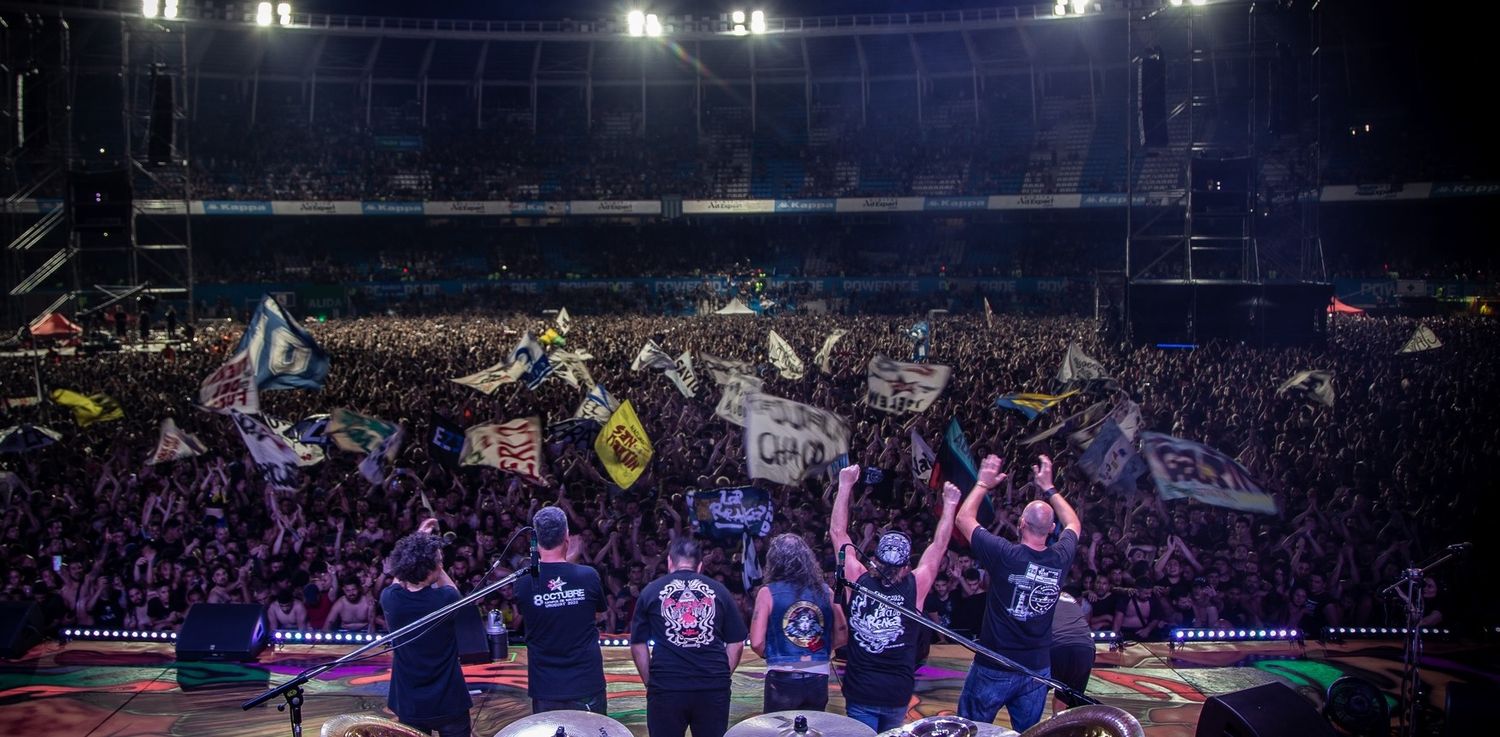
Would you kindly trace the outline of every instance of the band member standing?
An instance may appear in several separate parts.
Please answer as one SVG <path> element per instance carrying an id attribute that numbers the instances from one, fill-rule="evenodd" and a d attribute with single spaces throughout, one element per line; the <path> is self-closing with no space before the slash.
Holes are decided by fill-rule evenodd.
<path id="1" fill-rule="evenodd" d="M 767 550 L 766 583 L 757 592 L 750 630 L 750 647 L 767 662 L 763 708 L 765 712 L 793 710 L 824 710 L 828 700 L 828 684 L 831 652 L 847 640 L 847 624 L 842 610 L 833 606 L 831 590 L 824 581 L 818 561 L 804 540 L 795 534 L 785 533 L 773 538 Z"/>
<path id="2" fill-rule="evenodd" d="M 631 636 L 632 657 L 647 691 L 647 728 L 651 737 L 682 737 L 690 726 L 694 737 L 722 737 L 728 726 L 731 675 L 739 663 L 747 633 L 744 621 L 730 592 L 719 582 L 701 575 L 701 553 L 697 541 L 684 537 L 671 542 L 668 552 L 669 573 L 654 580 L 642 590 L 634 612 Z"/>
<path id="3" fill-rule="evenodd" d="M 1000 459 L 992 455 L 983 461 L 977 482 L 959 510 L 955 521 L 959 531 L 970 539 L 977 564 L 989 574 L 990 584 L 979 642 L 1022 666 L 1045 675 L 1050 674 L 1050 649 L 1052 638 L 1052 611 L 1075 555 L 1081 526 L 1078 516 L 1054 486 L 1051 460 L 1042 454 L 1039 466 L 1033 466 L 1033 482 L 1041 489 L 1044 501 L 1033 501 L 1025 507 L 1018 526 L 1020 543 L 1011 543 L 984 530 L 976 520 L 980 503 L 990 490 L 1005 479 Z M 1026 675 L 1010 672 L 977 655 L 960 696 L 959 716 L 983 723 L 992 723 L 1002 704 L 1009 710 L 1011 728 L 1021 732 L 1037 723 L 1045 709 L 1047 686 Z M 1050 547 L 1046 541 L 1054 526 L 1054 516 L 1066 528 Z"/>
<path id="4" fill-rule="evenodd" d="M 1050 653 L 1051 672 L 1055 679 L 1081 693 L 1085 691 L 1095 659 L 1095 649 L 1091 630 L 1082 608 L 1073 595 L 1067 592 L 1061 592 L 1053 611 L 1052 642 Z M 1084 705 L 1068 695 L 1058 691 L 1054 696 L 1068 707 Z"/>
<path id="5" fill-rule="evenodd" d="M 899 613 L 859 592 L 854 594 L 849 604 L 849 626 L 853 636 L 842 686 L 848 716 L 881 733 L 903 724 L 913 690 L 921 626 L 906 621 Z M 852 555 L 844 558 L 844 576 L 896 603 L 912 608 L 921 606 L 939 573 L 952 532 L 961 491 L 951 484 L 944 484 L 942 513 L 932 539 L 915 568 L 910 567 L 911 541 L 903 532 L 888 532 L 880 538 L 875 555 L 878 571 L 870 571 Z M 841 469 L 829 532 L 836 550 L 851 542 L 848 532 L 850 500 L 853 488 L 860 478 L 860 468 L 856 465 Z"/>
<path id="6" fill-rule="evenodd" d="M 394 652 L 388 704 L 401 722 L 430 734 L 435 730 L 439 737 L 469 737 L 471 730 L 469 710 L 472 703 L 459 663 L 456 629 L 450 617 L 437 623 L 415 637 L 398 645 Z M 461 598 L 457 588 L 442 566 L 442 540 L 436 534 L 439 520 L 427 519 L 417 532 L 398 541 L 390 557 L 392 573 L 396 580 L 382 592 L 380 600 L 390 628 L 395 630 Z"/>
<path id="7" fill-rule="evenodd" d="M 598 573 L 592 568 L 567 561 L 570 538 L 566 514 L 559 507 L 544 507 L 533 516 L 532 524 L 537 540 L 541 573 L 534 579 L 529 576 L 517 580 L 515 591 L 526 626 L 528 662 L 528 689 L 532 697 L 533 713 L 562 709 L 581 710 L 602 714 L 607 712 L 605 679 L 595 617 L 605 609 L 605 599 Z"/>

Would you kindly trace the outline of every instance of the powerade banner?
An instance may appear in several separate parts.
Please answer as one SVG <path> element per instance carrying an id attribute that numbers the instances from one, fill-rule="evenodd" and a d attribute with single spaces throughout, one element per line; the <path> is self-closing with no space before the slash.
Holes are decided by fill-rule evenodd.
<path id="1" fill-rule="evenodd" d="M 688 512 L 698 534 L 723 541 L 734 540 L 747 534 L 754 537 L 764 537 L 770 533 L 774 514 L 770 493 L 750 485 L 728 488 L 689 491 L 686 496 Z"/>

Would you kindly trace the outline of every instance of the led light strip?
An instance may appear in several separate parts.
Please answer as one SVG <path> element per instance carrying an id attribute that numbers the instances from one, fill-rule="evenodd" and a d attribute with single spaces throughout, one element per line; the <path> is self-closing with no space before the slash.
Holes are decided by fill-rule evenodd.
<path id="1" fill-rule="evenodd" d="M 1210 641 L 1255 641 L 1296 640 L 1301 639 L 1303 635 L 1302 631 L 1295 629 L 1177 629 L 1172 631 L 1172 640 L 1178 643 L 1189 641 L 1199 642 Z"/>

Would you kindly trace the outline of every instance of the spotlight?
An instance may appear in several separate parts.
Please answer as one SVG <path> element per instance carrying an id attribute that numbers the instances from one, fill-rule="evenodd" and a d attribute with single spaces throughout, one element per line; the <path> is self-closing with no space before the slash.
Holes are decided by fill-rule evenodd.
<path id="1" fill-rule="evenodd" d="M 755 10 L 751 13 L 750 20 L 750 30 L 752 34 L 764 34 L 767 30 L 765 13 L 761 10 Z"/>
<path id="2" fill-rule="evenodd" d="M 157 17 L 160 11 L 160 0 L 143 0 L 142 5 L 142 15 L 147 18 L 153 18 Z"/>
<path id="3" fill-rule="evenodd" d="M 1054 15 L 1060 17 L 1066 15 L 1068 7 L 1064 2 L 1060 2 L 1054 6 Z"/>
<path id="4" fill-rule="evenodd" d="M 1207 0 L 1189 0 L 1193 6 L 1203 6 L 1207 4 Z"/>
<path id="5" fill-rule="evenodd" d="M 163 7 L 163 18 L 170 20 L 174 20 L 178 18 L 179 10 L 179 0 L 164 0 Z"/>
<path id="6" fill-rule="evenodd" d="M 743 10 L 734 10 L 731 15 L 732 22 L 736 24 L 744 24 L 747 16 Z"/>
<path id="7" fill-rule="evenodd" d="M 645 22 L 645 34 L 649 37 L 658 37 L 662 35 L 663 31 L 658 14 L 651 13 L 646 15 Z"/>
<path id="8" fill-rule="evenodd" d="M 287 2 L 282 2 L 277 5 L 276 9 L 279 20 L 281 26 L 291 26 L 291 5 Z"/>
<path id="9" fill-rule="evenodd" d="M 268 26 L 272 25 L 273 19 L 273 8 L 271 2 L 260 2 L 257 6 L 255 21 L 258 26 Z"/>
<path id="10" fill-rule="evenodd" d="M 630 36 L 638 37 L 644 35 L 646 20 L 645 14 L 639 10 L 633 10 L 628 13 L 627 18 L 627 24 L 628 32 Z"/>
<path id="11" fill-rule="evenodd" d="M 1082 15 L 1085 13 L 1087 6 L 1087 0 L 1072 0 L 1071 4 L 1072 10 L 1075 15 Z"/>
<path id="12" fill-rule="evenodd" d="M 1184 0 L 1169 0 L 1169 4 L 1173 7 L 1180 7 L 1184 4 Z"/>

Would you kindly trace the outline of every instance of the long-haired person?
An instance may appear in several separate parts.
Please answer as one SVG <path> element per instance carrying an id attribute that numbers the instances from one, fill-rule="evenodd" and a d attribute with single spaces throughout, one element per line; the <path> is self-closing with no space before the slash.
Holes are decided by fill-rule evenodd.
<path id="1" fill-rule="evenodd" d="M 772 539 L 767 549 L 764 585 L 757 591 L 750 629 L 751 648 L 766 660 L 767 670 L 764 688 L 764 711 L 823 710 L 827 703 L 831 651 L 845 644 L 847 625 L 842 610 L 833 606 L 831 590 L 824 581 L 823 572 L 813 552 L 802 538 L 795 534 L 785 533 Z"/>
<path id="2" fill-rule="evenodd" d="M 849 603 L 849 625 L 853 636 L 842 686 L 848 715 L 880 733 L 902 725 L 913 690 L 921 626 L 905 620 L 900 613 L 862 593 L 855 593 Z M 910 564 L 912 541 L 904 532 L 892 531 L 880 536 L 872 563 L 879 569 L 869 570 L 854 556 L 845 556 L 843 576 L 875 591 L 892 602 L 916 609 L 924 602 L 941 569 L 953 528 L 961 492 L 951 484 L 944 484 L 942 512 L 933 537 L 914 569 Z M 850 543 L 848 531 L 850 498 L 861 471 L 856 464 L 840 471 L 829 534 L 837 550 Z"/>
<path id="3" fill-rule="evenodd" d="M 401 722 L 438 737 L 468 737 L 471 733 L 470 710 L 472 703 L 459 662 L 456 630 L 453 619 L 449 618 L 436 623 L 417 636 L 399 645 L 394 652 L 388 704 Z M 396 580 L 382 592 L 380 600 L 389 627 L 393 631 L 461 598 L 457 588 L 443 567 L 443 540 L 436 535 L 438 519 L 427 519 L 417 532 L 398 541 L 390 556 L 391 572 Z"/>

